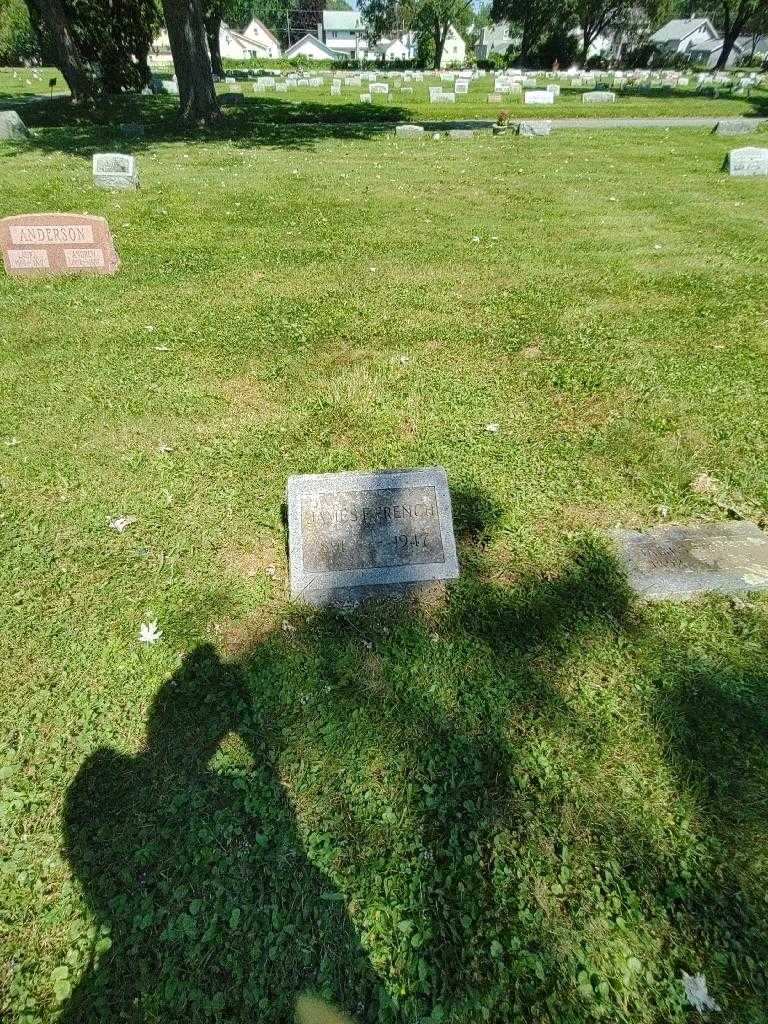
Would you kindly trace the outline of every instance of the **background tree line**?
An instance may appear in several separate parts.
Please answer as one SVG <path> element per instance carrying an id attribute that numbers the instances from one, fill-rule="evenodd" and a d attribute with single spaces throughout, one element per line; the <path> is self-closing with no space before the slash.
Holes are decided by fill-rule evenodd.
<path id="1" fill-rule="evenodd" d="M 89 102 L 100 94 L 142 89 L 151 81 L 148 57 L 152 42 L 164 24 L 167 31 L 178 81 L 182 119 L 190 123 L 214 121 L 219 115 L 213 76 L 224 74 L 218 47 L 222 21 L 242 29 L 255 15 L 284 42 L 315 29 L 325 7 L 348 8 L 346 0 L 163 0 L 0 0 L 0 63 L 9 64 L 37 60 L 60 67 L 75 102 Z M 647 38 L 649 26 L 657 26 L 672 18 L 693 15 L 693 0 L 494 0 L 476 9 L 472 0 L 360 0 L 359 7 L 368 24 L 372 40 L 414 31 L 419 41 L 419 63 L 438 66 L 451 25 L 468 38 L 470 48 L 487 22 L 509 21 L 518 40 L 512 59 L 522 65 L 550 64 L 556 59 L 563 63 L 576 59 L 584 63 L 595 40 L 607 33 L 621 33 L 628 49 Z M 706 8 L 696 7 L 696 13 L 709 16 L 725 40 L 718 66 L 725 66 L 737 37 L 768 30 L 768 0 L 709 0 Z"/>

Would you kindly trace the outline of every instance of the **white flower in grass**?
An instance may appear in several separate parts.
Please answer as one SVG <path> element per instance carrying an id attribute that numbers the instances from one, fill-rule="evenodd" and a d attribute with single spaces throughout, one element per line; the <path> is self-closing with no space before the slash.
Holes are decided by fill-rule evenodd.
<path id="1" fill-rule="evenodd" d="M 128 527 L 136 522 L 136 518 L 128 516 L 120 516 L 111 518 L 108 522 L 109 527 L 115 530 L 119 533 L 123 533 Z"/>
<path id="2" fill-rule="evenodd" d="M 162 631 L 155 620 L 151 622 L 141 623 L 139 631 L 139 642 L 150 645 L 159 642 L 162 638 Z"/>
<path id="3" fill-rule="evenodd" d="M 690 1005 L 700 1013 L 708 1011 L 719 1011 L 721 1008 L 708 992 L 706 978 L 701 974 L 690 976 L 683 970 L 682 975 L 682 981 L 686 996 Z"/>

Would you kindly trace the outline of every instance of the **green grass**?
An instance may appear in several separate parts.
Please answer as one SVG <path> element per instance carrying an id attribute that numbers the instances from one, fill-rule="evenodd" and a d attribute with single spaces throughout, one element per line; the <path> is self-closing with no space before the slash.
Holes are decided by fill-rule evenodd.
<path id="1" fill-rule="evenodd" d="M 254 94 L 251 79 L 243 79 L 241 85 L 250 117 L 269 123 L 303 122 L 307 120 L 336 121 L 372 121 L 471 119 L 495 119 L 501 109 L 516 117 L 542 118 L 694 116 L 716 117 L 768 116 L 768 88 L 752 89 L 749 96 L 723 91 L 717 96 L 699 94 L 693 87 L 655 89 L 644 95 L 631 86 L 619 92 L 614 104 L 584 105 L 581 94 L 593 87 L 573 88 L 564 85 L 553 106 L 525 106 L 521 96 L 503 95 L 501 102 L 487 102 L 493 81 L 492 75 L 472 82 L 468 94 L 458 96 L 453 104 L 429 103 L 429 87 L 442 84 L 446 91 L 452 91 L 451 83 L 441 83 L 439 76 L 429 75 L 421 82 L 411 82 L 412 93 L 404 92 L 396 80 L 390 81 L 390 93 L 386 96 L 375 94 L 371 105 L 360 104 L 359 96 L 368 90 L 368 82 L 359 87 L 344 86 L 339 97 L 330 96 L 330 76 L 326 74 L 323 87 L 301 87 L 279 94 L 272 92 Z M 24 69 L 0 69 L 0 106 L 12 106 L 17 96 L 48 95 L 48 77 L 58 77 L 57 91 L 67 91 L 63 77 L 54 69 L 39 69 L 39 81 Z M 142 104 L 151 119 L 161 110 L 170 116 L 177 108 L 177 99 L 156 98 Z M 104 104 L 97 116 L 109 116 L 108 111 L 127 107 L 136 108 L 138 100 L 132 98 Z M 59 120 L 66 105 L 58 101 L 52 110 L 41 109 L 36 115 L 54 124 Z M 228 92 L 232 87 L 222 82 L 217 88 L 219 92 Z M 537 80 L 543 88 L 549 78 L 541 73 Z M 170 71 L 158 72 L 167 77 Z"/>
<path id="2" fill-rule="evenodd" d="M 291 1021 L 296 994 L 309 989 L 363 1021 L 680 1024 L 698 1019 L 682 1000 L 681 971 L 704 973 L 726 1024 L 756 1024 L 766 1018 L 768 717 L 768 599 L 710 597 L 687 604 L 639 605 L 627 591 L 603 535 L 611 526 L 655 524 L 664 505 L 672 521 L 720 520 L 722 507 L 689 487 L 701 471 L 716 477 L 721 501 L 760 519 L 768 504 L 766 179 L 729 179 L 719 169 L 730 142 L 697 130 L 558 133 L 547 139 L 401 140 L 366 126 L 333 129 L 248 126 L 249 111 L 231 111 L 221 132 L 195 140 L 172 136 L 159 114 L 138 151 L 142 189 L 131 194 L 93 190 L 89 156 L 118 138 L 110 125 L 62 119 L 56 103 L 39 115 L 34 145 L 0 148 L 0 212 L 82 210 L 108 217 L 123 265 L 115 278 L 0 280 L 0 441 L 0 515 L 0 866 L 0 1017 L 16 1024 L 39 1022 Z M 289 473 L 444 464 L 452 487 L 462 573 L 442 603 L 337 616 L 307 612 L 287 600 L 283 491 Z M 150 617 L 165 631 L 160 645 L 140 647 L 137 628 Z M 137 517 L 123 535 L 106 526 L 119 513 Z M 104 123 L 139 116 L 123 106 L 103 112 Z"/>
<path id="3" fill-rule="evenodd" d="M 62 73 L 56 68 L 51 67 L 29 68 L 16 68 L 0 67 L 0 100 L 11 99 L 18 97 L 48 96 L 50 92 L 49 81 L 52 77 L 58 79 L 53 91 L 68 93 L 68 87 Z"/>

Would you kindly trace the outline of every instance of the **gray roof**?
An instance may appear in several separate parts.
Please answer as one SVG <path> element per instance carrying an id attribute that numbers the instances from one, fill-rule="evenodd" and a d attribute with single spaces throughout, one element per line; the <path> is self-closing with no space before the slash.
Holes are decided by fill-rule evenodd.
<path id="1" fill-rule="evenodd" d="M 363 19 L 358 11 L 343 11 L 323 10 L 322 15 L 323 31 L 362 31 L 364 27 Z"/>
<path id="2" fill-rule="evenodd" d="M 695 44 L 689 52 L 692 54 L 699 53 L 714 53 L 722 48 L 724 41 L 723 39 L 714 39 Z M 742 53 L 742 45 L 737 40 L 732 48 Z"/>
<path id="3" fill-rule="evenodd" d="M 706 26 L 716 35 L 709 19 L 705 18 L 692 18 L 688 19 L 672 19 L 649 38 L 655 43 L 661 43 L 682 40 L 702 26 Z"/>

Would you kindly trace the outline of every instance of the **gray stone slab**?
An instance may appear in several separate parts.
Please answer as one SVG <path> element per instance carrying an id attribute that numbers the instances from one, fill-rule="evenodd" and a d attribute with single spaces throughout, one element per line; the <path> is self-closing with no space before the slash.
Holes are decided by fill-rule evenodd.
<path id="1" fill-rule="evenodd" d="M 529 122 L 523 121 L 518 124 L 517 131 L 518 135 L 528 137 L 548 136 L 551 132 L 552 125 L 552 121 L 535 121 Z"/>
<path id="2" fill-rule="evenodd" d="M 617 530 L 611 532 L 633 589 L 646 598 L 652 600 L 689 598 L 703 592 L 714 591 L 724 593 L 768 589 L 768 536 L 753 522 L 727 522 L 692 526 L 660 526 L 647 531 Z"/>
<path id="3" fill-rule="evenodd" d="M 404 124 L 400 125 L 397 125 L 395 131 L 396 135 L 400 137 L 419 137 L 424 135 L 425 130 L 422 126 L 414 124 Z"/>
<path id="4" fill-rule="evenodd" d="M 94 154 L 92 167 L 94 184 L 99 187 L 134 189 L 138 187 L 138 176 L 134 157 L 126 154 L 108 153 Z"/>
<path id="5" fill-rule="evenodd" d="M 768 176 L 768 149 L 756 147 L 743 147 L 729 151 L 726 160 L 727 168 L 731 176 Z"/>
<path id="6" fill-rule="evenodd" d="M 752 133 L 758 127 L 758 123 L 745 119 L 741 118 L 739 119 L 734 119 L 718 121 L 713 130 L 713 134 L 723 136 L 735 136 Z"/>
<path id="7" fill-rule="evenodd" d="M 145 136 L 145 129 L 143 124 L 137 123 L 124 123 L 119 125 L 120 134 L 126 138 L 132 138 L 143 139 Z"/>
<path id="8" fill-rule="evenodd" d="M 474 131 L 470 129 L 461 129 L 458 128 L 454 129 L 450 129 L 447 134 L 451 138 L 459 140 L 468 140 L 474 138 Z"/>
<path id="9" fill-rule="evenodd" d="M 29 137 L 29 132 L 18 113 L 13 110 L 0 112 L 0 140 L 19 141 L 26 141 Z"/>
<path id="10" fill-rule="evenodd" d="M 291 595 L 315 605 L 353 605 L 372 596 L 389 597 L 401 595 L 409 588 L 458 577 L 459 572 L 453 528 L 450 497 L 445 470 L 439 466 L 405 470 L 291 476 L 287 488 Z"/>

